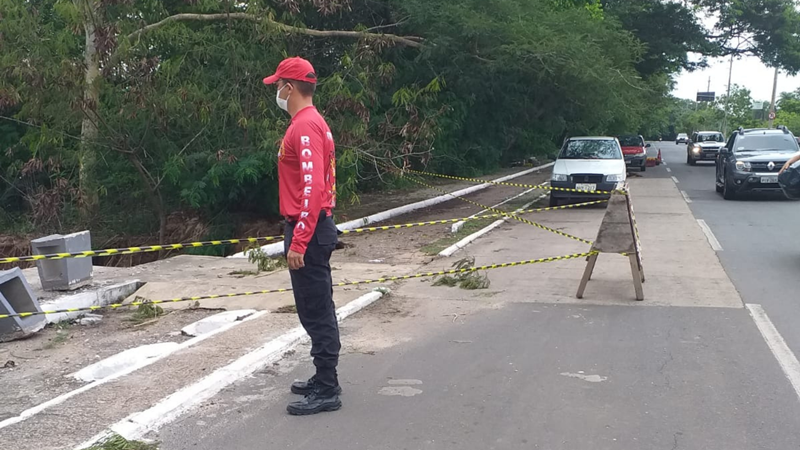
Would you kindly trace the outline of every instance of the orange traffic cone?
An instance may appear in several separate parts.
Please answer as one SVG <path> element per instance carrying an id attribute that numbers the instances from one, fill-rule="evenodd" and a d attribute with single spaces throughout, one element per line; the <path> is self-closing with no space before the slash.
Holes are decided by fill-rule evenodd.
<path id="1" fill-rule="evenodd" d="M 658 165 L 661 165 L 663 161 L 662 160 L 661 148 L 660 150 L 659 148 L 657 158 Z"/>

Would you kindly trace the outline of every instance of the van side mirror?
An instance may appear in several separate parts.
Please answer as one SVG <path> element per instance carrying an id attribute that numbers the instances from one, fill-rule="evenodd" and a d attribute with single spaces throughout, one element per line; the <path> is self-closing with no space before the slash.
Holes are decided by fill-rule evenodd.
<path id="1" fill-rule="evenodd" d="M 646 148 L 650 148 L 651 146 L 650 142 L 649 144 L 648 142 L 645 147 Z"/>

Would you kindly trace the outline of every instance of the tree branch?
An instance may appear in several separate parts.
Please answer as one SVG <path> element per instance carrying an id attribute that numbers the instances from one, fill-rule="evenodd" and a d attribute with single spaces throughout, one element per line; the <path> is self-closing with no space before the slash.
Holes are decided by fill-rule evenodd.
<path id="1" fill-rule="evenodd" d="M 231 19 L 261 23 L 265 23 L 285 33 L 302 34 L 314 37 L 338 37 L 376 39 L 386 39 L 400 45 L 415 48 L 422 47 L 422 38 L 414 36 L 400 36 L 392 34 L 375 33 L 356 31 L 334 30 L 317 30 L 291 26 L 267 18 L 245 13 L 196 14 L 188 13 L 183 13 L 170 16 L 160 21 L 143 27 L 127 36 L 128 41 L 139 39 L 142 35 L 159 28 L 171 22 L 188 21 L 218 21 Z"/>

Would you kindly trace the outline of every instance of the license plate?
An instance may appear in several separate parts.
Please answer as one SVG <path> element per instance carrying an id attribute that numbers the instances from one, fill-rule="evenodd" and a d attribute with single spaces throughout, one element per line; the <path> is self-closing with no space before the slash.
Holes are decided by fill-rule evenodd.
<path id="1" fill-rule="evenodd" d="M 778 177 L 776 176 L 769 176 L 765 177 L 761 177 L 761 183 L 764 184 L 773 184 L 778 182 Z"/>
<path id="2" fill-rule="evenodd" d="M 576 185 L 576 189 L 579 190 L 588 191 L 592 191 L 596 190 L 596 184 L 581 183 L 577 183 Z"/>

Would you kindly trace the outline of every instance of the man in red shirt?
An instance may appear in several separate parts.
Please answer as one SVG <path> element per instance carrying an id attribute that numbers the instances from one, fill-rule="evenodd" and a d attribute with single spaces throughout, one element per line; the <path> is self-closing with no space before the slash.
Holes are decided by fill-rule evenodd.
<path id="1" fill-rule="evenodd" d="M 338 233 L 332 217 L 332 210 L 335 206 L 335 147 L 331 131 L 325 121 L 313 105 L 313 98 L 317 77 L 311 64 L 302 58 L 294 57 L 281 61 L 274 75 L 265 78 L 263 82 L 268 85 L 277 84 L 276 104 L 292 116 L 278 154 L 280 212 L 286 219 L 284 244 L 298 316 L 312 342 L 311 353 L 317 373 L 307 381 L 296 382 L 290 387 L 293 393 L 305 395 L 303 399 L 289 404 L 287 410 L 292 415 L 305 415 L 337 410 L 341 407 L 340 390 L 336 369 L 341 346 L 332 289 L 330 257 L 338 241 Z"/>

